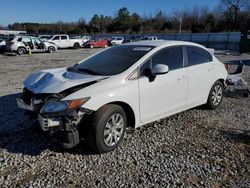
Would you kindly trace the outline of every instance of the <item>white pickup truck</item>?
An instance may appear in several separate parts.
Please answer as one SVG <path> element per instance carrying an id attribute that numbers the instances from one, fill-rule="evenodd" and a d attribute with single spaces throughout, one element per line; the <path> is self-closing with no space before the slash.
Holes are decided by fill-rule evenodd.
<path id="1" fill-rule="evenodd" d="M 68 35 L 53 35 L 52 38 L 51 38 L 47 41 L 53 43 L 58 47 L 56 48 L 73 48 L 77 49 L 81 47 L 83 44 L 82 40 L 80 39 L 70 39 Z"/>

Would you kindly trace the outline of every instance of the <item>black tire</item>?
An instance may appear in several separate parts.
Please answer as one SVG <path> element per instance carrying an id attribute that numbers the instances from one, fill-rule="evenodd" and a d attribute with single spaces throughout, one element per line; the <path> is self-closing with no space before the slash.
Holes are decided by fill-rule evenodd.
<path id="1" fill-rule="evenodd" d="M 116 44 L 113 42 L 110 44 L 113 46 Z"/>
<path id="2" fill-rule="evenodd" d="M 51 46 L 48 48 L 48 52 L 50 53 L 54 53 L 56 51 L 55 47 Z"/>
<path id="3" fill-rule="evenodd" d="M 80 44 L 76 42 L 75 44 L 74 42 L 73 48 L 75 49 L 79 49 L 80 48 Z"/>
<path id="4" fill-rule="evenodd" d="M 224 91 L 224 87 L 222 82 L 218 80 L 218 81 L 215 82 L 211 88 L 210 92 L 208 97 L 207 104 L 206 104 L 209 109 L 215 109 L 219 107 L 223 99 Z"/>
<path id="5" fill-rule="evenodd" d="M 27 50 L 23 47 L 19 47 L 17 50 L 17 54 L 19 55 L 23 55 L 27 53 Z"/>
<path id="6" fill-rule="evenodd" d="M 95 151 L 99 153 L 103 153 L 111 151 L 118 147 L 124 136 L 125 131 L 127 123 L 126 113 L 125 112 L 121 106 L 113 104 L 109 104 L 102 107 L 95 113 L 93 117 L 91 122 L 92 122 L 90 127 L 89 128 L 89 132 L 88 139 L 87 141 L 89 146 Z M 122 117 L 123 123 L 123 128 L 120 132 L 120 134 L 119 139 L 116 136 L 114 132 L 110 132 L 112 128 L 108 130 L 107 125 L 108 125 L 114 128 L 112 122 L 110 125 L 110 121 L 113 122 L 112 116 L 113 117 Z M 109 146 L 107 143 L 108 138 L 112 139 Z M 103 131 L 106 131 L 106 137 L 104 136 L 105 132 Z M 115 138 L 115 137 L 118 139 L 116 143 Z M 111 138 L 109 136 L 111 135 Z"/>

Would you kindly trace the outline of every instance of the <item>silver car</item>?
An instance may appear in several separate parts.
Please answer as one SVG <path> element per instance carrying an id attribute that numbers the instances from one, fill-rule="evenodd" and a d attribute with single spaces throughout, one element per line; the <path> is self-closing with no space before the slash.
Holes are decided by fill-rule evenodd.
<path id="1" fill-rule="evenodd" d="M 6 43 L 6 51 L 12 52 L 16 52 L 19 55 L 23 55 L 30 51 L 33 52 L 45 52 L 54 53 L 57 49 L 57 47 L 53 44 L 49 42 L 45 42 L 41 40 L 36 37 L 30 36 L 17 36 L 13 38 L 10 38 Z"/>

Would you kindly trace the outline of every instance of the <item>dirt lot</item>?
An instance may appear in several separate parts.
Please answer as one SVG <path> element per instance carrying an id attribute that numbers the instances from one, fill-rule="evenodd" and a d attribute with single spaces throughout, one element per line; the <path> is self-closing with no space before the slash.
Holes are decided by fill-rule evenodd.
<path id="1" fill-rule="evenodd" d="M 15 98 L 19 96 L 22 89 L 22 82 L 31 72 L 44 69 L 71 65 L 100 50 L 81 49 L 77 50 L 61 50 L 53 54 L 37 54 L 21 56 L 4 56 L 0 54 L 0 183 L 0 187 L 82 187 L 192 187 L 250 187 L 250 98 L 238 97 L 225 97 L 220 109 L 212 111 L 199 107 L 147 125 L 135 130 L 128 129 L 125 138 L 120 147 L 113 152 L 100 155 L 93 154 L 84 143 L 71 150 L 63 150 L 51 141 L 47 135 L 40 132 L 35 123 L 27 119 L 23 114 L 22 110 L 16 109 Z M 217 54 L 218 58 L 223 61 L 245 59 L 250 59 L 250 55 L 229 55 Z M 246 65 L 243 76 L 250 84 L 250 67 Z"/>

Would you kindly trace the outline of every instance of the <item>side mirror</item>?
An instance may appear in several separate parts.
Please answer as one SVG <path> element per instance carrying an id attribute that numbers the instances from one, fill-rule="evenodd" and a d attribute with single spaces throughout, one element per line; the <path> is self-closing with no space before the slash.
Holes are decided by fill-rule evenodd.
<path id="1" fill-rule="evenodd" d="M 168 65 L 162 64 L 157 64 L 153 67 L 152 71 L 152 75 L 154 76 L 162 74 L 165 74 L 169 72 L 169 68 Z"/>

